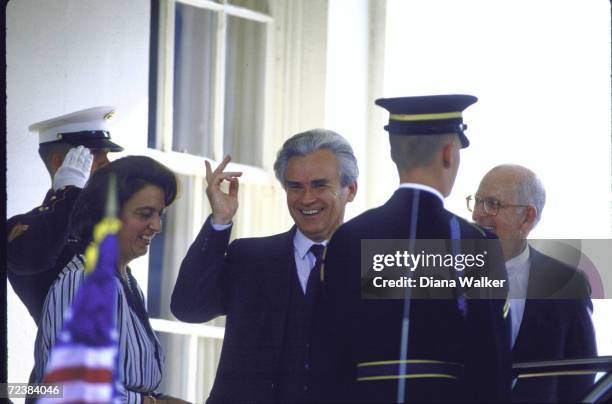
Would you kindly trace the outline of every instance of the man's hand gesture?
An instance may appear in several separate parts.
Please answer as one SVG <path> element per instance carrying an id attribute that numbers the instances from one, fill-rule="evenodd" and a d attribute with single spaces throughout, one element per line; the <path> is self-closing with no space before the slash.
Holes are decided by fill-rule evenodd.
<path id="1" fill-rule="evenodd" d="M 238 191 L 239 183 L 238 179 L 242 174 L 242 172 L 225 172 L 223 171 L 231 159 L 231 156 L 227 155 L 216 169 L 213 171 L 209 162 L 205 160 L 206 170 L 206 176 L 207 184 L 206 193 L 212 208 L 212 220 L 214 224 L 229 224 L 238 209 Z M 221 184 L 224 180 L 229 182 L 229 192 L 226 193 L 221 190 Z"/>

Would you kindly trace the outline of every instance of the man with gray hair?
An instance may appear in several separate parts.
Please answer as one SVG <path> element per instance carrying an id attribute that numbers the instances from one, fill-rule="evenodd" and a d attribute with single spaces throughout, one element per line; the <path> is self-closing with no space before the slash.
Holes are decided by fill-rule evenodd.
<path id="1" fill-rule="evenodd" d="M 225 336 L 219 366 L 209 402 L 308 402 L 310 392 L 310 326 L 313 307 L 318 291 L 320 266 L 324 247 L 335 230 L 342 224 L 346 203 L 354 199 L 357 189 L 358 167 L 351 146 L 337 133 L 322 129 L 314 129 L 294 136 L 287 140 L 279 152 L 274 167 L 276 176 L 285 190 L 289 212 L 295 224 L 288 232 L 267 237 L 238 239 L 229 244 L 232 220 L 238 208 L 238 178 L 242 173 L 224 171 L 230 160 L 228 155 L 214 171 L 206 161 L 207 196 L 213 210 L 183 261 L 172 296 L 171 310 L 178 319 L 188 322 L 205 322 L 221 315 L 227 315 Z M 228 193 L 223 192 L 220 185 L 225 181 L 229 182 Z"/>
<path id="2" fill-rule="evenodd" d="M 500 165 L 490 170 L 483 178 L 475 195 L 467 197 L 467 207 L 472 213 L 472 218 L 480 225 L 497 234 L 501 241 L 509 280 L 512 332 L 512 356 L 514 362 L 556 360 L 597 356 L 593 325 L 591 321 L 593 307 L 590 297 L 590 285 L 583 273 L 530 247 L 526 238 L 540 220 L 546 199 L 545 189 L 534 172 L 520 165 Z M 566 375 L 561 378 L 551 377 L 520 379 L 512 390 L 512 401 L 550 402 L 557 401 L 577 401 L 593 381 L 593 376 Z"/>

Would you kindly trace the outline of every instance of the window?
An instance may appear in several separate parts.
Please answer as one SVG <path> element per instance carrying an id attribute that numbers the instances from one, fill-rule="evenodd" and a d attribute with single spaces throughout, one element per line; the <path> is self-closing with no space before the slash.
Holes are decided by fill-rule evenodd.
<path id="1" fill-rule="evenodd" d="M 214 119 L 213 105 L 214 101 L 215 53 L 216 49 L 215 36 L 218 16 L 215 12 L 177 3 L 175 18 L 174 57 L 174 84 L 172 101 L 173 113 L 172 150 L 201 156 L 214 157 L 213 127 Z"/>
<path id="2" fill-rule="evenodd" d="M 158 86 L 158 111 L 163 110 L 158 116 L 157 129 L 150 143 L 160 151 L 186 153 L 219 161 L 227 154 L 233 155 L 233 162 L 259 167 L 263 165 L 262 151 L 265 140 L 266 92 L 268 38 L 272 18 L 265 13 L 266 1 L 245 1 L 215 2 L 207 0 L 164 1 L 160 10 L 160 37 Z"/>
<path id="3" fill-rule="evenodd" d="M 223 152 L 235 156 L 235 160 L 241 163 L 261 166 L 263 132 L 265 73 L 265 26 L 260 23 L 230 16 L 227 20 L 225 95 Z"/>

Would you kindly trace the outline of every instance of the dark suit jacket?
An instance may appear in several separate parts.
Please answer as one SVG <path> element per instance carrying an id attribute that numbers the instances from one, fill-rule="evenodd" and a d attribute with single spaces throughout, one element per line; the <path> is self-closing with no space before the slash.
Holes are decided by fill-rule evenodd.
<path id="1" fill-rule="evenodd" d="M 597 356 L 594 330 L 590 315 L 593 309 L 590 297 L 590 285 L 583 273 L 530 247 L 530 271 L 528 287 L 528 295 L 520 328 L 512 353 L 514 362 L 567 359 Z M 512 392 L 513 401 L 548 402 L 580 400 L 583 392 L 593 384 L 594 374 L 585 376 L 565 376 L 519 379 Z"/>
<path id="2" fill-rule="evenodd" d="M 368 211 L 342 225 L 333 236 L 328 246 L 323 273 L 322 298 L 314 315 L 313 346 L 313 363 L 317 368 L 315 373 L 319 378 L 317 396 L 320 400 L 345 401 L 388 402 L 396 400 L 397 380 L 357 381 L 356 364 L 366 362 L 398 360 L 400 356 L 403 300 L 365 300 L 361 298 L 360 260 L 361 239 L 408 239 L 411 225 L 411 210 L 414 200 L 415 191 L 411 189 L 399 189 L 385 205 Z M 410 334 L 408 342 L 408 357 L 413 359 L 436 360 L 463 364 L 464 381 L 435 378 L 407 379 L 406 397 L 409 401 L 470 400 L 508 400 L 510 393 L 510 357 L 509 318 L 503 316 L 505 300 L 468 300 L 468 318 L 462 317 L 455 299 L 412 299 L 410 315 Z M 462 240 L 462 251 L 474 251 L 489 247 L 487 263 L 490 278 L 506 279 L 500 244 L 495 240 L 489 245 L 479 245 L 480 241 L 494 236 L 445 210 L 441 201 L 431 193 L 420 190 L 416 235 L 419 239 L 451 239 L 449 222 L 453 218 L 458 222 Z"/>
<path id="3" fill-rule="evenodd" d="M 219 365 L 209 401 L 230 402 L 269 402 L 275 399 L 276 382 L 279 374 L 279 364 L 289 297 L 291 274 L 296 271 L 293 244 L 295 227 L 285 233 L 268 237 L 237 239 L 228 246 L 230 230 L 218 232 L 213 229 L 209 217 L 183 260 L 171 300 L 171 311 L 178 319 L 188 322 L 205 322 L 223 314 L 227 315 L 224 341 Z"/>

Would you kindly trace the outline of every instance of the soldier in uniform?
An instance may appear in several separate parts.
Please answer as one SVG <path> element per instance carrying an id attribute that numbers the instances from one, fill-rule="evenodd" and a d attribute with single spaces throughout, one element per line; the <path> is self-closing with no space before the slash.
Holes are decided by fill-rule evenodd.
<path id="1" fill-rule="evenodd" d="M 450 291 L 451 298 L 426 299 L 428 290 L 421 290 L 419 298 L 389 299 L 367 299 L 360 292 L 367 289 L 361 276 L 362 239 L 434 239 L 459 244 L 460 252 L 488 249 L 485 272 L 492 279 L 505 280 L 501 249 L 493 234 L 456 216 L 444 208 L 444 198 L 450 194 L 458 170 L 460 150 L 470 144 L 464 133 L 462 111 L 478 99 L 468 95 L 431 96 L 378 99 L 375 103 L 390 111 L 389 125 L 385 127 L 390 136 L 391 156 L 397 167 L 401 183 L 398 189 L 384 205 L 366 212 L 345 223 L 336 232 L 328 245 L 321 275 L 323 295 L 315 310 L 312 342 L 313 372 L 317 375 L 316 394 L 322 401 L 374 402 L 429 401 L 503 401 L 509 399 L 511 376 L 507 291 L 504 287 L 486 295 L 494 298 L 470 299 L 457 288 Z"/>
<path id="2" fill-rule="evenodd" d="M 94 107 L 47 120 L 31 125 L 29 129 L 39 134 L 39 154 L 51 177 L 52 187 L 47 193 L 41 205 L 26 213 L 17 215 L 7 221 L 7 256 L 8 278 L 15 292 L 26 307 L 38 326 L 45 298 L 51 285 L 67 262 L 73 257 L 75 253 L 68 242 L 68 224 L 70 213 L 78 195 L 88 179 L 91 172 L 108 163 L 107 153 L 122 151 L 122 147 L 111 141 L 109 129 L 109 121 L 114 114 L 113 107 Z"/>

